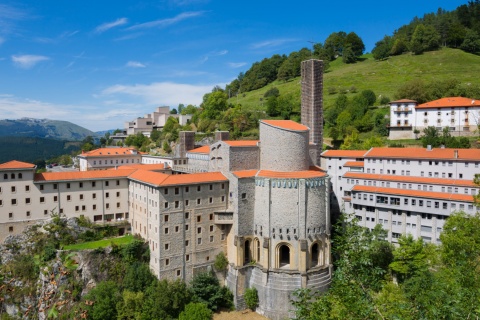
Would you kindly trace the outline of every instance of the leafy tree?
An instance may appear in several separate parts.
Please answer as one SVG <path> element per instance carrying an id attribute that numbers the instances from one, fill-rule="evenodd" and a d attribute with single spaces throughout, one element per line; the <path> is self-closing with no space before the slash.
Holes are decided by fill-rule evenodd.
<path id="1" fill-rule="evenodd" d="M 266 106 L 266 113 L 271 117 L 275 117 L 279 115 L 280 114 L 280 110 L 278 108 L 278 101 L 277 97 L 273 96 L 271 96 L 267 99 Z"/>
<path id="2" fill-rule="evenodd" d="M 174 108 L 170 110 L 170 114 L 178 114 L 178 113 L 177 109 Z"/>
<path id="3" fill-rule="evenodd" d="M 362 96 L 367 100 L 368 106 L 373 106 L 376 100 L 376 96 L 374 92 L 372 90 L 366 89 L 368 90 L 363 90 L 361 93 Z"/>
<path id="4" fill-rule="evenodd" d="M 182 115 L 193 114 L 195 114 L 196 113 L 198 109 L 195 106 L 191 105 L 187 105 L 181 112 Z"/>
<path id="5" fill-rule="evenodd" d="M 325 50 L 327 51 L 329 55 L 330 61 L 332 61 L 338 56 L 342 56 L 343 52 L 344 45 L 347 34 L 342 31 L 338 31 L 340 32 L 334 32 L 329 35 L 325 41 L 324 46 Z"/>
<path id="6" fill-rule="evenodd" d="M 480 51 L 480 37 L 477 32 L 476 32 L 472 30 L 468 30 L 463 41 L 463 42 L 460 47 L 464 51 L 472 53 L 476 53 Z"/>
<path id="7" fill-rule="evenodd" d="M 375 46 L 372 51 L 373 56 L 375 60 L 383 60 L 387 58 L 390 54 L 393 45 L 392 42 L 392 38 L 386 35 L 383 39 L 375 43 Z"/>
<path id="8" fill-rule="evenodd" d="M 428 101 L 426 97 L 426 86 L 424 82 L 420 79 L 414 79 L 408 82 L 407 82 L 400 86 L 395 96 L 396 99 L 410 99 L 416 101 L 420 104 Z"/>
<path id="9" fill-rule="evenodd" d="M 397 275 L 398 279 L 402 282 L 411 277 L 417 273 L 426 271 L 428 266 L 427 259 L 426 261 L 425 245 L 422 238 L 414 240 L 412 234 L 402 235 L 398 240 L 399 247 L 393 252 L 394 261 L 390 265 L 391 270 Z"/>
<path id="10" fill-rule="evenodd" d="M 222 251 L 215 257 L 214 268 L 218 271 L 226 271 L 228 266 L 228 260 L 223 251 Z"/>
<path id="11" fill-rule="evenodd" d="M 392 47 L 390 51 L 390 55 L 399 55 L 408 51 L 408 47 L 407 43 L 408 43 L 406 39 L 402 37 L 395 37 L 394 40 Z"/>
<path id="12" fill-rule="evenodd" d="M 185 108 L 184 104 L 179 104 L 177 109 L 179 114 L 182 114 L 182 112 Z"/>
<path id="13" fill-rule="evenodd" d="M 143 133 L 139 132 L 137 134 L 133 135 L 129 135 L 125 140 L 125 144 L 129 146 L 133 146 L 139 148 L 148 143 L 149 143 L 149 141 L 148 137 L 144 136 Z"/>
<path id="14" fill-rule="evenodd" d="M 191 301 L 191 295 L 185 282 L 179 279 L 174 281 L 169 281 L 164 279 L 160 281 L 154 281 L 145 291 L 145 297 L 142 314 L 144 319 L 175 319 L 179 317 L 180 313 L 184 310 L 186 305 Z"/>
<path id="15" fill-rule="evenodd" d="M 132 292 L 125 289 L 122 294 L 122 299 L 117 303 L 116 307 L 118 315 L 117 314 L 118 319 L 127 320 L 134 320 L 141 319 L 143 306 L 144 302 L 144 292 Z"/>
<path id="16" fill-rule="evenodd" d="M 362 55 L 365 49 L 365 46 L 362 40 L 356 33 L 352 32 L 350 32 L 345 38 L 344 43 L 344 47 L 350 47 L 350 48 L 355 56 L 358 57 Z"/>
<path id="17" fill-rule="evenodd" d="M 437 130 L 434 126 L 429 126 L 423 130 L 424 135 L 421 137 L 423 147 L 427 147 L 429 145 L 433 147 L 439 147 L 440 145 L 440 139 L 439 134 Z"/>
<path id="18" fill-rule="evenodd" d="M 265 92 L 264 97 L 264 98 L 268 98 L 272 96 L 277 97 L 280 95 L 279 89 L 277 87 L 273 87 L 271 88 Z"/>
<path id="19" fill-rule="evenodd" d="M 145 290 L 149 286 L 150 286 L 153 281 L 156 280 L 155 276 L 151 273 L 150 268 L 144 263 L 136 261 L 127 266 L 126 272 L 123 281 L 123 285 L 124 289 L 133 292 L 140 292 Z"/>
<path id="20" fill-rule="evenodd" d="M 216 119 L 220 117 L 221 113 L 227 109 L 227 105 L 228 95 L 224 91 L 218 90 L 213 92 L 205 94 L 203 98 L 203 102 L 200 106 L 203 108 L 202 117 L 210 119 Z"/>
<path id="21" fill-rule="evenodd" d="M 209 273 L 200 273 L 195 276 L 192 280 L 190 285 L 190 289 L 193 295 L 193 301 L 203 303 L 207 305 L 208 309 L 215 311 L 223 307 L 230 308 L 233 304 L 233 296 L 227 287 L 221 287 L 217 278 L 213 274 Z"/>
<path id="22" fill-rule="evenodd" d="M 160 139 L 161 135 L 162 132 L 157 130 L 158 129 L 153 129 L 151 133 L 150 134 L 150 138 L 152 141 L 156 141 Z"/>
<path id="23" fill-rule="evenodd" d="M 186 306 L 184 311 L 180 314 L 179 319 L 180 320 L 211 320 L 213 316 L 212 311 L 203 303 L 192 303 L 194 302 L 190 303 Z"/>
<path id="24" fill-rule="evenodd" d="M 84 297 L 83 301 L 92 301 L 94 304 L 87 303 L 86 308 L 88 312 L 89 317 L 94 320 L 117 320 L 117 314 L 116 303 L 122 298 L 117 284 L 112 281 L 102 281 L 86 295 Z"/>
<path id="25" fill-rule="evenodd" d="M 355 53 L 350 45 L 346 45 L 343 49 L 342 57 L 342 61 L 347 64 L 356 62 L 357 61 L 357 57 L 355 54 Z"/>

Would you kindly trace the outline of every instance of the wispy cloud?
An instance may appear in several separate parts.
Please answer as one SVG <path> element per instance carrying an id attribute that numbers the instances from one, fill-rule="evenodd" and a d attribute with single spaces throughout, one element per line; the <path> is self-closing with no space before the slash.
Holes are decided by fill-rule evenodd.
<path id="1" fill-rule="evenodd" d="M 0 4 L 0 34 L 9 34 L 15 31 L 15 27 L 16 21 L 23 20 L 27 18 L 27 14 L 23 11 L 12 6 L 4 4 Z"/>
<path id="2" fill-rule="evenodd" d="M 246 65 L 248 63 L 244 62 L 230 62 L 228 63 L 229 67 L 234 68 L 239 68 Z"/>
<path id="3" fill-rule="evenodd" d="M 101 93 L 106 96 L 124 95 L 139 98 L 145 103 L 150 104 L 153 106 L 163 104 L 172 106 L 176 106 L 180 103 L 197 105 L 201 103 L 204 93 L 210 91 L 214 84 L 204 85 L 196 85 L 168 82 L 155 82 L 157 83 L 146 84 L 124 85 L 118 84 L 104 89 Z"/>
<path id="4" fill-rule="evenodd" d="M 126 67 L 139 68 L 145 68 L 146 66 L 146 65 L 136 61 L 129 61 L 126 63 Z"/>
<path id="5" fill-rule="evenodd" d="M 12 55 L 11 58 L 13 63 L 17 66 L 24 69 L 28 69 L 34 66 L 38 63 L 42 61 L 45 61 L 50 59 L 49 57 L 37 55 Z"/>
<path id="6" fill-rule="evenodd" d="M 198 4 L 202 4 L 207 3 L 210 1 L 208 0 L 172 0 L 171 2 L 175 5 L 180 6 L 184 6 Z"/>
<path id="7" fill-rule="evenodd" d="M 223 50 L 219 51 L 213 51 L 205 55 L 202 60 L 202 63 L 206 62 L 210 57 L 226 55 L 228 52 L 228 50 Z"/>
<path id="8" fill-rule="evenodd" d="M 134 25 L 126 29 L 130 31 L 134 30 L 147 29 L 157 27 L 165 27 L 182 21 L 191 18 L 195 17 L 200 16 L 205 12 L 203 11 L 198 11 L 194 12 L 185 12 L 178 15 L 172 18 L 161 19 Z"/>
<path id="9" fill-rule="evenodd" d="M 272 40 L 268 40 L 252 44 L 251 47 L 254 49 L 266 48 L 277 47 L 286 43 L 291 42 L 298 41 L 295 39 L 270 39 Z"/>
<path id="10" fill-rule="evenodd" d="M 53 43 L 58 43 L 63 40 L 67 39 L 75 35 L 80 31 L 77 30 L 75 31 L 66 31 L 62 33 L 58 36 L 54 38 L 40 37 L 35 38 L 34 41 L 38 42 L 39 43 L 46 43 L 44 44 Z"/>
<path id="11" fill-rule="evenodd" d="M 127 24 L 128 23 L 128 19 L 126 18 L 118 18 L 118 19 L 112 22 L 103 23 L 95 28 L 95 33 L 102 33 L 110 29 Z"/>

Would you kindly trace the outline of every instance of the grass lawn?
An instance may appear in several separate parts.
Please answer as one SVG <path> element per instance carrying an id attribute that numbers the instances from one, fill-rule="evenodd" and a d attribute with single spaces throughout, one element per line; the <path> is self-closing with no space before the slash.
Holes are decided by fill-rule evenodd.
<path id="1" fill-rule="evenodd" d="M 125 235 L 125 236 L 107 239 L 105 239 L 97 241 L 87 242 L 76 244 L 64 246 L 63 250 L 80 250 L 91 249 L 104 248 L 109 246 L 113 243 L 120 246 L 128 244 L 132 242 L 134 238 L 132 235 Z"/>

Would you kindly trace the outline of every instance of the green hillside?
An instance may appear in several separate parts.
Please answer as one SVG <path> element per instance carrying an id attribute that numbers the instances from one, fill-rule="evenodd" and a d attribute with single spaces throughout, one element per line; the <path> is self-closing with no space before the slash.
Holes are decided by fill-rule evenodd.
<path id="1" fill-rule="evenodd" d="M 354 86 L 357 92 L 368 89 L 373 90 L 377 96 L 386 96 L 393 100 L 398 89 L 401 85 L 413 79 L 422 79 L 427 82 L 454 79 L 466 84 L 471 83 L 477 83 L 480 70 L 480 57 L 457 49 L 444 48 L 438 51 L 427 52 L 421 55 L 415 55 L 407 54 L 391 57 L 383 61 L 375 61 L 371 54 L 365 54 L 359 62 L 352 64 L 343 64 L 340 58 L 330 63 L 330 67 L 324 75 L 324 106 L 327 107 L 332 104 L 338 95 L 339 90 L 349 90 Z M 296 78 L 292 81 L 284 82 L 276 81 L 260 89 L 249 92 L 230 98 L 230 103 L 241 104 L 246 110 L 265 110 L 263 94 L 272 87 L 277 87 L 282 95 L 288 93 L 300 94 L 300 78 Z M 337 94 L 329 94 L 329 88 L 337 88 Z"/>

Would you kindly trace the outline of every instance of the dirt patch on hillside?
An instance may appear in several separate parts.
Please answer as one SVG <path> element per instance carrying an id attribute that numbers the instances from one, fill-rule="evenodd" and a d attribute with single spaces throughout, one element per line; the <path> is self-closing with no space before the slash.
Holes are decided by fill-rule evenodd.
<path id="1" fill-rule="evenodd" d="M 267 320 L 269 319 L 252 311 L 248 310 L 243 310 L 241 311 L 222 311 L 219 313 L 215 313 L 213 319 L 216 320 L 241 320 L 245 319 L 250 320 Z"/>

